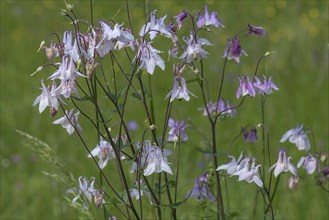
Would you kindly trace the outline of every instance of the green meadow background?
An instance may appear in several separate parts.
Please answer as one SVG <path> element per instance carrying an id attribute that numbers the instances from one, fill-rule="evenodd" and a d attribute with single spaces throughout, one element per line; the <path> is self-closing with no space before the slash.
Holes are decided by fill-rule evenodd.
<path id="1" fill-rule="evenodd" d="M 265 120 L 270 132 L 271 156 L 272 162 L 277 160 L 277 152 L 282 147 L 292 156 L 294 165 L 305 152 L 299 152 L 295 146 L 289 143 L 280 144 L 279 141 L 284 132 L 302 122 L 306 127 L 313 130 L 317 149 L 328 150 L 328 1 L 133 1 L 129 1 L 133 30 L 136 37 L 147 16 L 145 11 L 158 10 L 157 15 L 161 17 L 167 14 L 166 23 L 183 9 L 195 12 L 203 7 L 207 3 L 210 11 L 219 11 L 219 17 L 226 27 L 225 29 L 216 29 L 212 32 L 204 32 L 200 34 L 215 45 L 204 48 L 211 54 L 204 61 L 206 75 L 212 100 L 216 97 L 223 64 L 222 58 L 226 40 L 249 24 L 264 26 L 269 34 L 264 39 L 253 36 L 241 36 L 241 44 L 249 56 L 242 56 L 240 64 L 228 61 L 223 97 L 238 103 L 235 94 L 238 84 L 237 76 L 244 74 L 252 75 L 258 58 L 267 51 L 276 52 L 261 62 L 259 71 L 273 76 L 273 80 L 280 89 L 267 98 L 265 106 Z M 61 126 L 50 124 L 54 119 L 50 117 L 47 110 L 40 115 L 37 107 L 32 107 L 32 103 L 39 94 L 40 80 L 47 78 L 54 70 L 49 68 L 31 77 L 36 68 L 47 62 L 43 52 L 36 53 L 41 41 L 49 32 L 57 32 L 61 38 L 64 31 L 72 28 L 68 19 L 58 14 L 58 9 L 66 7 L 63 1 L 28 1 L 1 0 L 1 128 L 0 132 L 1 154 L 1 192 L 0 215 L 1 219 L 75 219 L 79 217 L 79 213 L 65 202 L 64 196 L 72 196 L 64 193 L 68 187 L 43 174 L 42 171 L 53 173 L 55 169 L 24 145 L 26 140 L 14 131 L 18 129 L 24 131 L 48 143 L 75 176 L 98 177 L 99 173 L 91 160 L 75 135 L 69 136 Z M 310 176 L 300 168 L 300 186 L 295 190 L 289 190 L 287 183 L 290 174 L 283 174 L 273 203 L 277 219 L 329 219 L 329 195 L 314 183 L 314 175 Z M 207 171 L 208 159 L 201 153 L 194 150 L 205 145 L 202 136 L 194 129 L 188 127 L 189 142 L 182 146 L 182 154 L 178 197 L 180 202 L 193 186 L 195 178 Z M 256 218 L 262 219 L 263 204 L 260 195 L 256 196 L 257 185 L 244 182 L 238 182 L 236 177 L 227 178 L 227 189 L 230 194 L 229 200 L 225 197 L 225 209 L 238 213 L 237 219 L 250 219 L 256 206 Z M 250 124 L 255 125 L 261 123 L 261 97 L 247 99 L 235 118 L 226 119 L 218 124 L 218 152 L 227 152 L 230 142 L 239 134 L 241 127 Z M 164 98 L 172 87 L 172 65 L 175 61 L 170 59 L 164 72 L 157 67 L 151 79 L 156 119 L 160 132 L 162 127 L 166 102 Z M 191 97 L 190 102 L 174 102 L 172 117 L 181 120 L 190 120 L 205 136 L 210 137 L 208 122 L 197 108 L 203 107 L 201 98 Z M 128 25 L 124 1 L 93 1 L 94 21 L 113 19 L 119 23 L 123 22 Z M 139 125 L 138 130 L 131 135 L 136 140 L 140 140 L 142 131 L 146 128 L 145 119 L 141 104 L 132 98 L 128 103 L 126 120 L 135 120 Z M 242 151 L 262 160 L 262 151 L 261 144 L 247 144 L 240 138 L 235 141 L 231 155 L 238 156 Z M 177 212 L 180 219 L 200 219 L 196 201 L 189 199 L 186 203 L 179 207 Z M 87 145 L 92 149 L 97 145 L 97 134 L 90 125 L 81 116 L 81 121 Z M 79 18 L 90 20 L 90 1 L 74 1 L 75 11 Z M 116 164 L 112 160 L 104 170 L 112 182 L 118 185 L 119 181 L 113 170 Z M 168 56 L 165 45 L 169 45 L 170 39 L 155 39 L 154 45 L 165 52 L 161 55 L 166 61 Z M 188 85 L 190 91 L 201 97 L 197 84 L 192 83 Z M 175 153 L 168 158 L 174 168 L 177 163 Z M 102 217 L 102 209 L 94 211 L 96 217 Z M 193 75 L 186 70 L 186 79 L 192 79 Z M 220 163 L 227 163 L 226 157 L 219 157 Z M 128 60 L 120 56 L 123 63 Z M 174 150 L 172 144 L 166 147 Z M 146 83 L 148 76 L 142 77 Z M 145 216 L 151 218 L 151 212 Z M 130 175 L 131 184 L 134 176 Z M 189 33 L 187 27 L 183 32 Z M 312 152 L 315 147 L 312 141 Z M 124 166 L 129 169 L 130 163 Z M 61 112 L 56 117 L 61 117 Z"/>

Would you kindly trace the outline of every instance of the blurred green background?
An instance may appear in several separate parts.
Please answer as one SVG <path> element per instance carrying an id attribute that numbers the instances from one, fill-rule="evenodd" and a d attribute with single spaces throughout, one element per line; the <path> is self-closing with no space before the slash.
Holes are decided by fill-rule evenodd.
<path id="1" fill-rule="evenodd" d="M 219 17 L 226 27 L 225 29 L 215 29 L 213 33 L 202 32 L 201 36 L 206 38 L 215 45 L 204 49 L 210 53 L 204 63 L 212 100 L 216 98 L 223 62 L 222 55 L 227 39 L 249 24 L 264 26 L 268 33 L 267 37 L 241 36 L 242 46 L 249 56 L 241 58 L 241 64 L 229 62 L 227 68 L 227 75 L 223 92 L 224 98 L 232 100 L 237 103 L 235 92 L 238 85 L 237 75 L 253 73 L 258 58 L 267 51 L 276 51 L 261 63 L 260 72 L 273 76 L 273 80 L 281 89 L 268 97 L 265 108 L 266 120 L 271 136 L 272 161 L 276 160 L 278 148 L 284 147 L 292 157 L 295 165 L 304 152 L 297 152 L 296 147 L 289 143 L 280 144 L 279 140 L 285 131 L 296 126 L 299 121 L 314 131 L 317 149 L 328 150 L 328 1 L 153 1 L 129 1 L 134 33 L 138 33 L 145 20 L 145 4 L 150 12 L 156 8 L 158 17 L 168 15 L 166 23 L 183 9 L 195 12 L 203 7 L 207 2 L 210 11 L 219 11 Z M 40 94 L 40 80 L 49 76 L 53 70 L 49 69 L 30 77 L 37 67 L 47 62 L 43 52 L 36 53 L 41 41 L 49 32 L 56 32 L 61 36 L 65 30 L 72 28 L 67 19 L 59 15 L 58 8 L 65 8 L 64 1 L 7 1 L 1 0 L 1 185 L 1 198 L 0 211 L 1 219 L 74 219 L 79 217 L 77 211 L 67 205 L 63 198 L 67 187 L 42 174 L 42 170 L 50 172 L 54 169 L 23 145 L 26 140 L 16 133 L 16 128 L 25 131 L 48 143 L 64 161 L 72 173 L 77 177 L 81 175 L 89 177 L 99 175 L 91 160 L 86 157 L 86 153 L 76 136 L 70 136 L 59 126 L 50 124 L 53 120 L 46 111 L 40 115 L 37 107 L 32 107 L 33 100 Z M 304 170 L 300 170 L 301 180 L 298 190 L 289 190 L 287 186 L 288 174 L 282 175 L 274 205 L 278 219 L 329 219 L 329 196 L 314 183 L 314 176 L 308 176 Z M 194 179 L 207 170 L 207 161 L 204 155 L 193 149 L 202 145 L 202 138 L 194 129 L 187 129 L 190 141 L 182 147 L 181 176 L 179 196 L 182 200 L 186 193 L 193 187 Z M 261 123 L 260 97 L 248 99 L 238 111 L 237 117 L 225 120 L 218 126 L 219 152 L 225 152 L 234 137 L 239 134 L 241 127 L 250 124 L 257 124 Z M 228 188 L 230 192 L 230 212 L 239 212 L 239 219 L 251 218 L 255 201 L 256 185 L 238 181 L 234 178 L 228 178 Z M 152 77 L 155 107 L 156 119 L 161 126 L 164 116 L 165 96 L 171 88 L 173 59 L 167 63 L 164 73 L 158 67 Z M 194 124 L 209 137 L 210 132 L 207 121 L 198 109 L 202 106 L 202 99 L 191 97 L 190 102 L 175 102 L 172 116 L 176 119 L 183 120 L 191 119 Z M 94 21 L 113 19 L 128 26 L 124 1 L 93 1 Z M 261 144 L 246 144 L 239 138 L 234 145 L 232 154 L 236 156 L 242 151 L 261 159 Z M 191 199 L 178 209 L 178 216 L 182 219 L 197 218 L 196 202 Z M 135 101 L 130 101 L 134 108 L 127 108 L 127 120 L 133 119 L 138 122 L 140 132 L 144 130 L 145 115 L 137 111 L 140 107 L 135 107 Z M 90 19 L 90 1 L 75 1 L 75 12 L 79 18 Z M 93 149 L 97 143 L 97 136 L 88 123 L 81 121 L 88 146 Z M 166 61 L 168 53 L 162 43 L 170 44 L 170 39 L 155 42 L 156 47 L 166 52 L 161 55 Z M 189 90 L 200 97 L 199 89 L 196 84 L 189 84 Z M 257 216 L 261 218 L 262 204 L 260 196 L 257 201 Z M 111 177 L 112 160 L 104 170 Z M 176 166 L 175 153 L 168 158 Z M 133 136 L 136 140 L 141 139 L 137 131 Z M 227 160 L 223 156 L 219 162 L 224 164 Z"/>

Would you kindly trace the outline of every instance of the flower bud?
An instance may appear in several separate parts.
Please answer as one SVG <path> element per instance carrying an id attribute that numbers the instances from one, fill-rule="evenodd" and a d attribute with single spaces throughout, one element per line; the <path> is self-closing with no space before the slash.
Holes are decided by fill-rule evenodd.
<path id="1" fill-rule="evenodd" d="M 38 52 L 44 47 L 45 43 L 44 39 L 40 44 L 39 49 L 36 51 Z"/>
<path id="2" fill-rule="evenodd" d="M 41 71 L 43 68 L 43 66 L 39 66 L 36 70 L 36 71 L 31 74 L 30 76 L 32 76 L 36 74 L 36 73 Z"/>
<path id="3" fill-rule="evenodd" d="M 50 114 L 53 118 L 57 113 L 58 112 L 56 108 L 52 107 L 50 107 Z"/>
<path id="4" fill-rule="evenodd" d="M 150 130 L 154 130 L 156 127 L 155 123 L 154 125 L 153 123 L 149 128 Z"/>
<path id="5" fill-rule="evenodd" d="M 103 203 L 103 196 L 104 192 L 101 190 L 97 190 L 94 196 L 94 201 L 97 208 L 99 208 Z"/>
<path id="6" fill-rule="evenodd" d="M 325 163 L 328 158 L 328 153 L 326 152 L 322 152 L 320 158 L 321 162 Z"/>

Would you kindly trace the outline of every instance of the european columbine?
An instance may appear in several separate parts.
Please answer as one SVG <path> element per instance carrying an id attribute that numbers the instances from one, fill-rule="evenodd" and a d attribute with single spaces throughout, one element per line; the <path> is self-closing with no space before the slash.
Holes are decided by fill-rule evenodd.
<path id="1" fill-rule="evenodd" d="M 251 24 L 248 24 L 248 28 L 249 34 L 254 34 L 258 36 L 262 36 L 261 37 L 266 35 L 266 32 L 264 28 L 250 25 Z"/>
<path id="2" fill-rule="evenodd" d="M 75 128 L 78 130 L 82 131 L 82 129 L 78 121 L 79 113 L 80 113 L 79 111 L 74 114 L 74 109 L 71 109 L 69 113 L 68 113 L 66 109 L 65 114 L 62 118 L 60 118 L 58 119 L 53 122 L 53 124 L 61 124 L 63 128 L 65 128 L 69 135 L 73 134 L 74 130 L 75 132 Z"/>
<path id="3" fill-rule="evenodd" d="M 205 13 L 204 15 L 200 15 L 197 22 L 197 27 L 199 28 L 203 26 L 215 25 L 213 26 L 218 27 L 219 25 L 224 28 L 225 27 L 222 23 L 217 17 L 218 16 L 218 12 L 211 12 L 211 14 L 209 14 L 208 9 L 208 5 L 205 5 Z"/>
<path id="4" fill-rule="evenodd" d="M 184 21 L 187 16 L 187 12 L 184 10 L 182 10 L 178 15 L 174 17 L 176 20 L 177 24 L 177 28 L 178 30 L 181 29 L 183 21 Z"/>
<path id="5" fill-rule="evenodd" d="M 147 43 L 143 42 L 139 44 L 137 54 L 135 58 L 136 59 L 140 60 L 141 63 L 138 69 L 138 71 L 143 68 L 145 68 L 148 73 L 153 74 L 154 71 L 156 66 L 158 66 L 163 70 L 165 69 L 165 65 L 164 60 L 157 54 L 162 52 L 158 50 L 157 50 L 151 46 L 151 44 L 152 42 Z"/>
<path id="6" fill-rule="evenodd" d="M 296 145 L 299 150 L 303 150 L 308 151 L 310 150 L 310 142 L 307 136 L 307 134 L 305 131 L 304 133 L 303 124 L 298 124 L 296 128 L 293 128 L 287 131 L 282 137 L 280 141 L 281 143 L 286 141 L 288 139 L 290 140 L 288 141 Z"/>
<path id="7" fill-rule="evenodd" d="M 239 176 L 238 180 L 241 181 L 243 180 L 249 183 L 253 182 L 260 187 L 262 187 L 263 183 L 258 173 L 259 167 L 262 165 L 258 164 L 257 166 L 255 160 L 252 161 L 252 164 L 250 168 L 250 158 L 248 157 L 244 157 L 246 158 L 242 159 L 243 156 L 242 151 L 237 161 L 234 156 L 227 156 L 233 159 L 229 162 L 229 163 L 221 165 L 217 167 L 216 171 L 223 170 L 227 170 L 227 174 L 231 176 Z"/>
<path id="8" fill-rule="evenodd" d="M 169 129 L 170 127 L 168 141 L 174 141 L 178 140 L 185 141 L 189 138 L 188 137 L 185 131 L 185 129 L 187 126 L 184 122 L 184 121 L 179 122 L 178 120 L 173 120 L 175 119 L 170 118 L 168 122 Z"/>
<path id="9" fill-rule="evenodd" d="M 256 143 L 258 140 L 257 133 L 257 129 L 255 127 L 251 128 L 250 130 L 247 130 L 245 127 L 243 130 L 243 135 L 244 141 L 252 143 Z"/>
<path id="10" fill-rule="evenodd" d="M 187 47 L 183 54 L 178 58 L 183 59 L 185 59 L 187 63 L 190 63 L 194 61 L 198 61 L 203 58 L 206 58 L 208 53 L 202 47 L 202 46 L 207 45 L 212 45 L 207 39 L 201 38 L 195 39 L 195 37 L 191 32 L 190 37 L 191 38 L 183 38 L 184 42 L 186 43 Z"/>
<path id="11" fill-rule="evenodd" d="M 180 66 L 179 64 L 175 64 L 173 67 L 174 75 L 174 83 L 172 88 L 165 98 L 166 99 L 170 97 L 170 102 L 173 102 L 175 98 L 179 100 L 184 99 L 187 101 L 190 99 L 189 94 L 193 95 L 187 88 L 185 79 L 181 76 L 184 69 L 184 66 Z"/>
<path id="12" fill-rule="evenodd" d="M 193 189 L 186 194 L 186 197 L 190 197 L 195 198 L 199 201 L 201 201 L 205 199 L 207 199 L 212 202 L 216 201 L 215 200 L 215 198 L 211 192 L 208 186 L 208 181 L 209 173 L 205 173 L 199 177 L 195 179 L 195 183 Z"/>
<path id="13" fill-rule="evenodd" d="M 92 196 L 93 196 L 95 191 L 94 184 L 95 179 L 92 176 L 90 183 L 86 177 L 84 177 L 80 176 L 78 179 L 79 185 L 80 186 L 76 187 L 66 190 L 66 192 L 71 193 L 72 193 L 76 196 L 75 197 L 72 201 L 74 203 L 76 203 L 79 198 L 81 198 L 81 194 L 82 195 L 87 199 L 90 204 L 92 200 Z M 82 201 L 85 208 L 89 207 L 89 204 L 84 202 L 83 198 Z"/>
<path id="14" fill-rule="evenodd" d="M 255 97 L 256 93 L 253 84 L 250 79 L 249 76 L 244 76 L 246 75 L 239 77 L 240 83 L 239 87 L 236 93 L 236 97 L 239 98 L 240 96 L 244 96 L 249 95 L 253 97 Z"/>
<path id="15" fill-rule="evenodd" d="M 305 170 L 306 170 L 308 174 L 313 174 L 316 169 L 317 165 L 317 159 L 311 154 L 309 154 L 305 157 L 301 157 L 297 165 L 297 168 L 300 168 L 302 165 Z"/>
<path id="16" fill-rule="evenodd" d="M 35 100 L 33 104 L 33 106 L 37 105 L 39 102 L 39 112 L 42 113 L 45 109 L 48 106 L 55 109 L 57 113 L 57 111 L 59 106 L 59 102 L 63 102 L 60 97 L 60 95 L 57 89 L 56 84 L 57 83 L 53 82 L 52 87 L 50 92 L 47 87 L 45 85 L 43 80 L 41 81 L 42 87 L 42 94 L 38 96 Z"/>
<path id="17" fill-rule="evenodd" d="M 171 151 L 166 149 L 162 149 L 154 144 L 155 145 L 151 145 L 150 141 L 146 140 L 143 144 L 143 146 L 138 156 L 137 161 L 134 162 L 131 168 L 131 173 L 135 172 L 139 169 L 144 169 L 144 176 L 148 176 L 154 173 L 159 173 L 163 171 L 168 172 L 166 173 L 172 174 L 172 171 L 169 165 L 167 158 L 167 156 L 171 154 Z M 136 146 L 139 148 L 139 145 Z"/>
<path id="18" fill-rule="evenodd" d="M 294 189 L 296 189 L 298 185 L 299 179 L 299 177 L 297 176 L 291 176 L 288 181 L 288 187 L 293 190 Z"/>
<path id="19" fill-rule="evenodd" d="M 73 40 L 71 31 L 65 31 L 63 37 L 63 41 L 61 45 L 59 45 L 59 49 L 58 49 L 60 57 L 62 57 L 65 55 L 69 55 L 73 61 L 74 60 L 76 63 L 80 58 L 78 45 L 76 39 L 72 42 Z M 72 44 L 73 42 L 73 46 Z"/>
<path id="20" fill-rule="evenodd" d="M 272 77 L 271 77 L 268 79 L 267 80 L 264 74 L 263 76 L 263 82 L 260 81 L 256 75 L 255 78 L 255 83 L 254 81 L 253 85 L 257 93 L 263 95 L 267 95 L 272 93 L 272 89 L 276 90 L 280 90 L 279 89 L 276 85 L 276 84 L 272 82 Z"/>
<path id="21" fill-rule="evenodd" d="M 280 150 L 279 153 L 277 162 L 271 167 L 270 166 L 269 172 L 274 169 L 274 176 L 276 177 L 282 172 L 286 172 L 290 171 L 294 176 L 298 176 L 296 167 L 291 163 L 291 159 L 293 159 L 289 156 L 287 159 L 286 152 L 282 150 Z"/>
<path id="22" fill-rule="evenodd" d="M 140 196 L 146 195 L 149 200 L 150 204 L 153 205 L 153 204 L 152 200 L 151 195 L 147 187 L 143 182 L 144 181 L 140 180 L 140 185 L 139 187 L 138 182 L 135 182 L 134 186 L 129 190 L 130 196 L 136 199 L 137 200 L 141 199 L 140 198 Z M 140 187 L 140 191 L 139 189 Z"/>
<path id="23" fill-rule="evenodd" d="M 231 40 L 229 38 L 227 41 L 226 47 L 224 51 L 224 56 L 222 57 L 226 58 L 226 56 L 228 60 L 232 60 L 233 58 L 238 64 L 240 61 L 240 55 L 242 54 L 246 56 L 248 56 L 248 54 L 241 48 L 240 41 L 237 37 L 236 37 Z"/>
<path id="24" fill-rule="evenodd" d="M 89 159 L 91 156 L 97 156 L 99 159 L 98 166 L 102 169 L 107 165 L 108 161 L 115 158 L 115 154 L 113 149 L 110 143 L 102 138 L 103 137 L 100 137 L 100 141 L 95 148 L 91 151 L 91 155 L 88 155 Z"/>
<path id="25" fill-rule="evenodd" d="M 143 37 L 145 34 L 149 34 L 150 36 L 150 40 L 152 40 L 160 33 L 169 38 L 171 37 L 171 34 L 167 27 L 164 23 L 164 21 L 166 17 L 166 15 L 163 17 L 159 19 L 157 19 L 155 14 L 157 10 L 153 10 L 155 11 L 151 12 L 148 23 L 142 27 L 139 33 L 139 36 Z"/>
<path id="26" fill-rule="evenodd" d="M 208 115 L 207 110 L 208 109 L 210 115 L 214 115 L 220 113 L 224 116 L 234 117 L 237 113 L 235 109 L 231 109 L 232 107 L 229 101 L 225 101 L 224 99 L 220 98 L 217 104 L 211 101 L 209 101 L 207 105 L 207 109 L 205 108 L 200 108 L 198 109 L 203 111 L 203 116 L 207 116 Z"/>

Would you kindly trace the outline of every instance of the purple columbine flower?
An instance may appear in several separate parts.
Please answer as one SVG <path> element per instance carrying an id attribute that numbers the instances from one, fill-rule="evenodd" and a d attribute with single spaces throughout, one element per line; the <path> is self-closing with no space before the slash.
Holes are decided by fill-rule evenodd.
<path id="1" fill-rule="evenodd" d="M 210 15 L 208 11 L 208 7 L 209 6 L 205 5 L 205 13 L 204 15 L 200 15 L 197 22 L 197 27 L 199 28 L 205 25 L 205 26 L 214 25 L 216 27 L 220 26 L 219 25 L 224 28 L 225 27 L 222 23 L 217 17 L 218 16 L 218 12 L 211 12 L 211 14 Z"/>
<path id="2" fill-rule="evenodd" d="M 258 36 L 262 36 L 261 37 L 266 35 L 266 32 L 264 28 L 250 25 L 251 24 L 248 24 L 248 28 L 249 34 L 254 34 Z"/>
<path id="3" fill-rule="evenodd" d="M 226 56 L 228 60 L 232 60 L 233 58 L 238 64 L 240 61 L 240 55 L 243 54 L 246 56 L 248 56 L 248 54 L 241 48 L 240 41 L 237 37 L 236 37 L 231 40 L 229 38 L 227 41 L 226 47 L 224 51 L 224 56 L 222 57 L 226 58 Z"/>
<path id="4" fill-rule="evenodd" d="M 317 165 L 317 160 L 312 154 L 308 154 L 306 157 L 301 157 L 297 165 L 297 168 L 300 168 L 302 165 L 305 170 L 306 170 L 308 174 L 313 174 L 316 169 Z"/>
<path id="5" fill-rule="evenodd" d="M 229 101 L 225 101 L 224 99 L 220 98 L 217 104 L 211 101 L 208 102 L 207 107 L 208 110 L 210 115 L 211 115 L 222 112 L 222 115 L 225 116 L 234 117 L 237 113 L 235 109 L 229 109 L 232 108 L 232 107 Z M 206 108 L 200 108 L 198 109 L 203 111 L 203 116 L 207 116 L 208 114 Z M 216 111 L 217 109 L 217 113 Z"/>
<path id="6" fill-rule="evenodd" d="M 183 21 L 184 21 L 187 16 L 187 12 L 184 10 L 182 10 L 178 15 L 174 17 L 176 20 L 178 26 L 178 30 L 181 29 Z"/>
<path id="7" fill-rule="evenodd" d="M 287 141 L 285 140 L 289 139 L 289 142 L 294 143 L 300 151 L 301 150 L 310 151 L 310 142 L 306 134 L 303 129 L 303 124 L 298 124 L 296 128 L 293 128 L 287 131 L 282 137 L 280 141 L 281 143 Z"/>
<path id="8" fill-rule="evenodd" d="M 193 189 L 186 194 L 186 197 L 190 197 L 195 198 L 199 201 L 203 201 L 204 199 L 208 199 L 209 201 L 214 202 L 215 200 L 215 198 L 211 192 L 208 186 L 208 178 L 209 174 L 207 173 L 205 173 L 199 177 L 195 179 L 195 183 Z"/>
<path id="9" fill-rule="evenodd" d="M 256 92 L 254 88 L 253 84 L 250 79 L 249 76 L 241 76 L 240 78 L 239 76 L 240 83 L 239 87 L 237 91 L 236 96 L 238 99 L 240 96 L 244 96 L 249 95 L 255 98 Z"/>
<path id="10" fill-rule="evenodd" d="M 278 159 L 276 163 L 271 167 L 270 166 L 269 173 L 273 168 L 274 170 L 274 176 L 276 177 L 282 172 L 286 172 L 290 171 L 294 176 L 298 176 L 296 167 L 291 163 L 291 159 L 290 155 L 287 159 L 286 152 L 282 150 L 280 150 L 278 157 Z"/>
<path id="11" fill-rule="evenodd" d="M 263 82 L 261 82 L 257 76 L 255 76 L 255 80 L 253 84 L 254 88 L 255 88 L 257 93 L 263 95 L 267 95 L 272 93 L 272 89 L 276 90 L 280 90 L 279 89 L 276 85 L 276 84 L 272 82 L 272 77 L 271 77 L 268 79 L 267 80 L 265 75 L 263 75 Z"/>
<path id="12" fill-rule="evenodd" d="M 92 196 L 94 195 L 96 190 L 95 191 L 94 184 L 95 178 L 92 177 L 90 182 L 86 177 L 81 176 L 78 178 L 79 186 L 77 187 L 71 188 L 66 190 L 66 192 L 71 193 L 72 193 L 77 196 L 72 200 L 72 203 L 76 203 L 78 199 L 80 199 L 82 194 L 87 200 L 88 200 L 89 204 L 84 201 L 82 198 L 82 200 L 84 207 L 89 207 L 89 205 L 92 202 Z"/>
<path id="13" fill-rule="evenodd" d="M 178 141 L 176 140 L 186 141 L 188 138 L 187 133 L 186 135 L 185 129 L 187 126 L 184 122 L 184 121 L 179 122 L 178 120 L 173 120 L 175 119 L 170 118 L 168 122 L 168 125 L 170 129 L 169 134 L 168 141 Z"/>
<path id="14" fill-rule="evenodd" d="M 257 133 L 257 129 L 254 127 L 252 128 L 248 131 L 247 129 L 243 129 L 243 133 L 244 141 L 252 143 L 256 143 L 258 140 Z"/>

